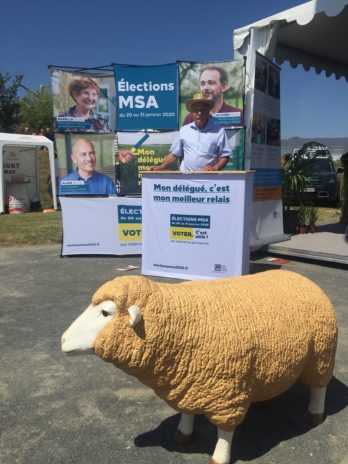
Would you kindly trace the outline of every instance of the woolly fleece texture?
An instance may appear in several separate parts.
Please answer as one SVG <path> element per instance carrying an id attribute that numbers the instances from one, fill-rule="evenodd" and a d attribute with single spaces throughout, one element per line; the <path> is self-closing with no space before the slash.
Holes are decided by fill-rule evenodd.
<path id="1" fill-rule="evenodd" d="M 120 277 L 106 283 L 94 295 L 92 301 L 95 305 L 104 300 L 113 300 L 119 309 L 111 321 L 99 334 L 95 343 L 95 353 L 106 361 L 110 362 L 150 387 L 174 409 L 191 414 L 203 414 L 213 423 L 223 430 L 232 431 L 243 419 L 251 403 L 269 399 L 285 392 L 299 377 L 309 386 L 318 387 L 327 386 L 333 374 L 337 336 L 336 319 L 330 301 L 320 288 L 308 279 L 296 273 L 280 270 L 273 270 L 252 275 L 208 281 L 194 281 L 177 284 L 157 283 L 139 276 Z M 127 310 L 132 304 L 142 308 L 143 318 L 134 328 L 130 326 Z"/>

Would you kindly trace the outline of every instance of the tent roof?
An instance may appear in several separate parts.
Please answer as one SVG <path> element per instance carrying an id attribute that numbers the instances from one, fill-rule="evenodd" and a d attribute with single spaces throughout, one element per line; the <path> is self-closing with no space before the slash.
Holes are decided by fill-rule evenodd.
<path id="1" fill-rule="evenodd" d="M 7 143 L 13 145 L 29 145 L 27 144 L 34 145 L 50 145 L 54 143 L 44 136 L 32 135 L 20 134 L 4 133 L 0 133 L 0 141 L 3 145 Z"/>
<path id="2" fill-rule="evenodd" d="M 348 47 L 346 39 L 348 20 L 348 0 L 313 0 L 241 28 L 234 31 L 234 49 L 242 54 L 252 30 L 265 28 L 278 25 L 279 29 L 274 57 L 278 64 L 282 64 L 287 59 L 294 68 L 301 63 L 306 71 L 314 67 L 318 73 L 325 70 L 327 76 L 335 74 L 337 79 L 343 76 L 348 80 Z"/>

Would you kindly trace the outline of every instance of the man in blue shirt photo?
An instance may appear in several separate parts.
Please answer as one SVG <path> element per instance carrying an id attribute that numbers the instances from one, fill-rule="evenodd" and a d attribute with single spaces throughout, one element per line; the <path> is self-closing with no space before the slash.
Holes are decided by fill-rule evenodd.
<path id="1" fill-rule="evenodd" d="M 188 110 L 192 115 L 193 122 L 181 127 L 178 134 L 171 147 L 168 154 L 162 163 L 151 167 L 150 170 L 157 171 L 163 170 L 170 166 L 178 158 L 181 160 L 180 171 L 217 171 L 222 169 L 227 163 L 231 154 L 231 147 L 225 132 L 221 126 L 215 124 L 211 121 L 209 112 L 214 105 L 214 100 L 210 97 L 199 93 L 194 95 L 192 99 L 186 101 L 186 106 Z"/>
<path id="2" fill-rule="evenodd" d="M 59 194 L 62 195 L 66 194 L 97 195 L 116 195 L 116 188 L 111 178 L 99 172 L 95 171 L 96 161 L 96 155 L 93 143 L 86 139 L 78 139 L 73 146 L 71 157 L 73 161 L 77 166 L 76 170 L 70 173 L 61 179 L 59 185 Z"/>

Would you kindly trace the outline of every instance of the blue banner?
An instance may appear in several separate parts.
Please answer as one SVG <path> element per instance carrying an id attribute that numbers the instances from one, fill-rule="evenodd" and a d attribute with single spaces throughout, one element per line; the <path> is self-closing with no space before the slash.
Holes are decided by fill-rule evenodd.
<path id="1" fill-rule="evenodd" d="M 174 130 L 178 128 L 178 105 L 177 64 L 169 64 L 158 66 L 137 66 L 115 65 L 116 93 L 117 108 L 116 111 L 116 130 L 121 131 L 135 131 L 147 129 L 162 130 Z"/>
<path id="2" fill-rule="evenodd" d="M 118 205 L 118 219 L 120 224 L 124 224 L 135 223 L 141 224 L 142 220 L 142 215 L 141 206 L 128 205 L 120 204 L 122 205 Z"/>

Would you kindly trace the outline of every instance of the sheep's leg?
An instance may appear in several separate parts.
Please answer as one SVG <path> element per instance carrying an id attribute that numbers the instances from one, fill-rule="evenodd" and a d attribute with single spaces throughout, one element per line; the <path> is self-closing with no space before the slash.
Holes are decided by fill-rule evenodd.
<path id="1" fill-rule="evenodd" d="M 182 445 L 184 445 L 190 443 L 192 439 L 193 426 L 194 422 L 194 415 L 190 415 L 186 413 L 182 413 L 181 416 L 179 424 L 174 436 L 174 440 L 177 444 Z"/>
<path id="2" fill-rule="evenodd" d="M 213 455 L 211 459 L 210 464 L 227 464 L 230 462 L 231 446 L 233 436 L 233 432 L 226 432 L 218 429 L 218 438 Z"/>
<path id="3" fill-rule="evenodd" d="M 307 411 L 305 415 L 305 419 L 308 424 L 312 426 L 316 426 L 320 424 L 324 421 L 324 412 L 326 391 L 326 387 L 317 388 L 313 387 L 310 387 L 310 399 Z"/>

